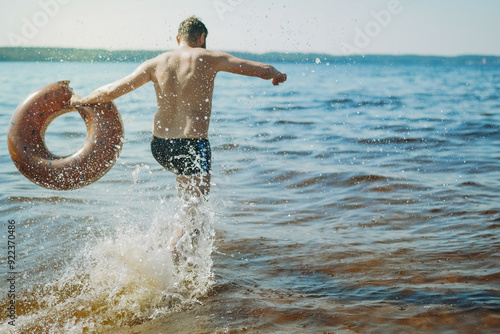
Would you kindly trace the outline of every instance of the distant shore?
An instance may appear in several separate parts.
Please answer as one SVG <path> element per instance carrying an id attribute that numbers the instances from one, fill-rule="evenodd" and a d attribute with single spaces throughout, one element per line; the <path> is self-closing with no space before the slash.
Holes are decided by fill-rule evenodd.
<path id="1" fill-rule="evenodd" d="M 476 66 L 480 65 L 491 66 L 500 66 L 500 56 L 476 55 L 450 56 L 397 55 L 335 55 L 316 53 L 303 53 L 273 52 L 260 54 L 228 51 L 233 55 L 251 60 L 265 62 L 276 62 L 346 64 L 376 63 L 390 65 L 399 64 L 453 65 Z M 117 50 L 62 48 L 18 47 L 0 47 L 0 62 L 12 61 L 17 62 L 141 62 L 168 50 Z"/>

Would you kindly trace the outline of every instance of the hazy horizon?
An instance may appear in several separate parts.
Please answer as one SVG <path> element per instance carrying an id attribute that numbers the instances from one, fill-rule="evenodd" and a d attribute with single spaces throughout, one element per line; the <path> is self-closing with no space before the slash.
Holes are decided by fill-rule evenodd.
<path id="1" fill-rule="evenodd" d="M 496 57 L 500 58 L 500 54 L 490 54 L 468 53 L 452 55 L 440 54 L 424 54 L 400 53 L 396 54 L 392 53 L 370 53 L 360 54 L 356 53 L 348 54 L 332 54 L 324 52 L 308 52 L 296 51 L 292 52 L 284 51 L 267 51 L 261 52 L 251 51 L 223 50 L 220 51 L 231 53 L 235 53 L 259 55 L 277 54 L 290 55 L 323 55 L 333 57 L 360 57 L 377 56 L 400 57 L 426 57 L 449 58 L 472 57 Z M 169 49 L 121 49 L 99 48 L 74 47 L 40 46 L 21 46 L 17 47 L 11 46 L 0 46 L 0 49 L 14 49 L 18 48 L 27 49 L 44 49 L 48 50 L 52 49 L 56 50 L 68 50 L 91 51 L 120 52 L 166 52 L 175 50 L 175 48 Z"/>
<path id="2" fill-rule="evenodd" d="M 179 22 L 191 15 L 196 15 L 204 21 L 209 31 L 207 42 L 208 49 L 255 53 L 279 52 L 286 53 L 322 53 L 334 56 L 354 54 L 379 55 L 433 55 L 450 57 L 464 55 L 500 56 L 500 22 L 496 19 L 500 9 L 500 2 L 492 0 L 481 0 L 474 3 L 466 0 L 444 0 L 437 2 L 426 0 L 375 0 L 368 2 L 346 0 L 305 2 L 297 1 L 275 1 L 270 3 L 263 0 L 248 1 L 242 0 L 187 0 L 181 3 L 172 3 L 155 0 L 134 1 L 128 0 L 88 1 L 66 0 L 21 0 L 13 2 L 2 1 L 0 46 L 48 47 L 116 50 L 149 50 L 154 51 L 171 50 L 177 47 L 175 38 Z"/>

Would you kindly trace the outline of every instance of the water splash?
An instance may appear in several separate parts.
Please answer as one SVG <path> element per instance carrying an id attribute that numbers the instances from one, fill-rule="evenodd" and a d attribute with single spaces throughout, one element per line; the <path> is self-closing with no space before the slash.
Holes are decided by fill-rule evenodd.
<path id="1" fill-rule="evenodd" d="M 202 303 L 198 300 L 206 295 L 212 285 L 212 261 L 211 257 L 214 235 L 213 219 L 214 215 L 209 204 L 198 199 L 179 200 L 175 203 L 164 202 L 148 228 L 141 228 L 130 222 L 117 222 L 116 230 L 103 236 L 94 238 L 73 261 L 59 278 L 47 284 L 36 286 L 19 297 L 17 303 L 18 317 L 15 328 L 15 333 L 67 333 L 102 332 L 116 327 L 136 325 L 163 314 L 182 310 L 186 307 L 195 303 Z M 8 332 L 14 328 L 6 324 L 0 327 L 0 332 Z"/>
<path id="2" fill-rule="evenodd" d="M 152 170 L 151 172 L 149 165 L 141 165 L 137 164 L 136 166 L 135 164 L 135 168 L 131 175 L 132 175 L 133 183 L 133 187 L 137 184 L 140 178 L 140 171 L 142 170 L 146 170 L 151 178 L 152 174 Z"/>

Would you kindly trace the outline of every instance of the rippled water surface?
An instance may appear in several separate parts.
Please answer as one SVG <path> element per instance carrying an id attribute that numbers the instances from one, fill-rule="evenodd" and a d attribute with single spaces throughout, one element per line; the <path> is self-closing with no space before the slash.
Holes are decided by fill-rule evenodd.
<path id="1" fill-rule="evenodd" d="M 2 254 L 0 272 L 7 279 L 7 220 L 16 220 L 16 328 L 18 332 L 77 333 L 85 332 L 178 333 L 495 333 L 500 331 L 500 168 L 500 66 L 427 66 L 401 62 L 393 65 L 328 63 L 314 60 L 300 64 L 274 64 L 289 75 L 286 83 L 278 87 L 259 79 L 222 74 L 217 78 L 210 138 L 213 151 L 213 182 L 210 202 L 199 208 L 196 226 L 202 233 L 197 243 L 185 236 L 181 262 L 174 260 L 163 245 L 179 220 L 175 213 L 190 206 L 177 200 L 173 176 L 160 168 L 148 150 L 155 99 L 152 86 L 146 86 L 116 101 L 125 124 L 126 140 L 119 160 L 106 176 L 88 187 L 68 192 L 46 190 L 31 183 L 12 164 L 6 146 L 7 125 L 17 104 L 32 91 L 52 81 L 70 79 L 73 90 L 82 95 L 135 69 L 136 63 L 0 63 L 2 90 L 0 97 L 0 146 Z M 56 120 L 47 131 L 48 148 L 63 155 L 73 152 L 85 141 L 85 128 L 80 118 L 69 115 Z M 13 328 L 6 324 L 7 288 L 1 288 L 2 332 Z"/>

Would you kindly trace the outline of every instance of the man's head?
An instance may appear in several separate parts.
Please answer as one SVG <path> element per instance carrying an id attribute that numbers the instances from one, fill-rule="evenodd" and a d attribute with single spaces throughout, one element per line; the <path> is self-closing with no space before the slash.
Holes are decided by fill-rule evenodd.
<path id="1" fill-rule="evenodd" d="M 203 45 L 200 46 L 206 49 L 206 38 L 208 34 L 208 31 L 203 22 L 194 16 L 192 16 L 182 22 L 179 26 L 177 40 L 182 40 L 190 44 L 195 44 L 199 42 L 203 36 Z"/>

